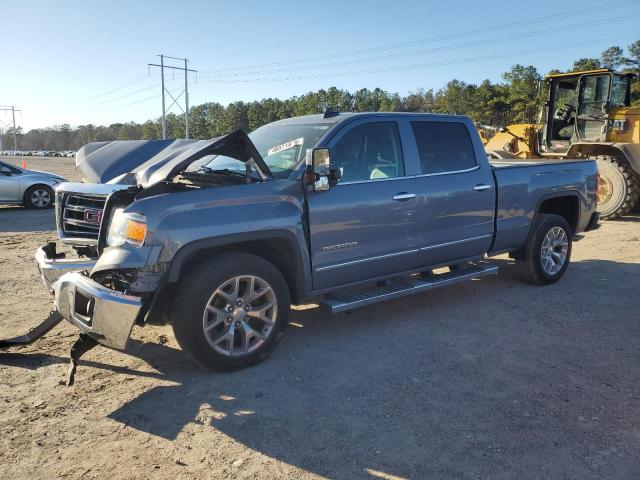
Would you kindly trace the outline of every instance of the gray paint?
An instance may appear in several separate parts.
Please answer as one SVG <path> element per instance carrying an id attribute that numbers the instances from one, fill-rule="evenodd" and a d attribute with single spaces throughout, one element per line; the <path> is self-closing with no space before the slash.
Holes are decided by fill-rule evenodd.
<path id="1" fill-rule="evenodd" d="M 181 266 L 188 256 L 202 249 L 254 239 L 265 242 L 277 237 L 287 241 L 296 266 L 297 286 L 302 297 L 363 282 L 482 256 L 490 250 L 502 252 L 519 249 L 526 241 L 540 201 L 550 196 L 576 195 L 580 202 L 580 231 L 584 229 L 594 210 L 596 165 L 594 161 L 537 163 L 520 165 L 490 165 L 472 122 L 466 117 L 420 114 L 381 113 L 377 114 L 342 114 L 327 120 L 332 126 L 316 146 L 331 148 L 345 132 L 359 124 L 372 121 L 394 121 L 399 125 L 407 177 L 336 185 L 326 192 L 311 192 L 302 183 L 303 164 L 286 180 L 185 191 L 143 198 L 132 203 L 125 210 L 146 215 L 148 226 L 147 245 L 162 247 L 156 258 L 129 246 L 106 249 L 95 269 L 111 267 L 118 264 L 141 268 L 159 263 L 169 265 L 169 281 L 178 280 Z M 426 176 L 420 174 L 416 143 L 410 125 L 411 120 L 463 122 L 471 135 L 478 168 L 464 172 Z M 416 197 L 403 202 L 393 201 L 392 196 L 403 192 L 415 193 Z M 318 122 L 318 115 L 278 122 Z M 488 190 L 477 192 L 474 185 L 490 185 Z"/>
<path id="2" fill-rule="evenodd" d="M 62 176 L 50 173 L 23 169 L 7 163 L 0 162 L 0 167 L 5 166 L 9 167 L 14 173 L 7 175 L 0 174 L 0 204 L 22 204 L 24 200 L 24 196 L 28 188 L 34 185 L 46 185 L 52 187 L 66 180 Z"/>

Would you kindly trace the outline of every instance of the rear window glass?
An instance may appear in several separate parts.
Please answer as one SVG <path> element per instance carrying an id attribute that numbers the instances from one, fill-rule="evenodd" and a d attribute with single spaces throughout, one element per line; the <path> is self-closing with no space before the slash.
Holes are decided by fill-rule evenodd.
<path id="1" fill-rule="evenodd" d="M 477 165 L 473 146 L 467 128 L 464 124 L 455 122 L 424 122 L 412 122 L 412 126 L 416 140 L 423 174 L 444 173 L 470 169 Z"/>

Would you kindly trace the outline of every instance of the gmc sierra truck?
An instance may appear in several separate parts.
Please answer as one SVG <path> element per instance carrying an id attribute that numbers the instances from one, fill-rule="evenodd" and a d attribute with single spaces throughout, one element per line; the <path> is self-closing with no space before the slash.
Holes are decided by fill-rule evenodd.
<path id="1" fill-rule="evenodd" d="M 520 164 L 490 163 L 471 119 L 461 116 L 403 113 L 327 113 L 275 121 L 247 135 L 241 130 L 207 141 L 184 140 L 122 141 L 89 144 L 77 153 L 77 164 L 84 176 L 84 183 L 62 183 L 56 187 L 56 216 L 59 239 L 76 250 L 78 258 L 65 258 L 51 241 L 35 253 L 41 276 L 53 299 L 57 316 L 70 322 L 82 331 L 74 358 L 96 343 L 124 350 L 134 325 L 170 323 L 180 346 L 198 363 L 207 367 L 240 367 L 261 362 L 282 337 L 291 305 L 312 299 L 331 312 L 339 312 L 498 272 L 486 258 L 509 252 L 525 279 L 541 286 L 559 281 L 569 266 L 573 239 L 580 232 L 597 228 L 596 197 L 598 174 L 595 161 L 532 162 Z"/>

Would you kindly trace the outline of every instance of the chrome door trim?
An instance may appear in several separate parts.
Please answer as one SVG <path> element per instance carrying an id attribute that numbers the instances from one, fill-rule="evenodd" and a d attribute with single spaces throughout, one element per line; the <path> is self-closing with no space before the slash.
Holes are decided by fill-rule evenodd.
<path id="1" fill-rule="evenodd" d="M 430 246 L 420 247 L 419 251 L 424 251 L 447 246 L 479 240 L 486 238 L 493 237 L 493 234 L 486 234 L 481 236 L 471 237 L 466 239 L 458 240 Z"/>
<path id="2" fill-rule="evenodd" d="M 339 181 L 333 188 L 345 185 L 363 184 L 387 181 L 400 180 L 406 180 L 414 178 L 410 176 L 403 176 L 399 177 L 393 177 L 374 179 L 363 180 L 343 182 Z"/>
<path id="3" fill-rule="evenodd" d="M 398 252 L 372 257 L 365 258 L 347 262 L 320 267 L 315 269 L 316 272 L 335 269 L 340 268 L 345 266 L 354 265 L 371 261 L 379 260 L 408 254 L 413 254 L 418 253 L 418 249 L 409 250 Z"/>
<path id="4" fill-rule="evenodd" d="M 480 184 L 473 187 L 474 192 L 475 191 L 480 192 L 488 190 L 492 188 L 492 186 L 487 184 Z"/>
<path id="5" fill-rule="evenodd" d="M 407 176 L 393 177 L 352 181 L 345 182 L 339 181 L 335 186 L 359 184 L 379 182 L 384 181 L 388 181 L 406 179 L 404 180 L 426 177 L 448 175 L 472 172 L 480 169 L 481 168 L 480 164 L 475 166 L 467 169 L 443 172 Z"/>
<path id="6" fill-rule="evenodd" d="M 467 169 L 451 171 L 443 172 L 432 173 L 422 174 L 415 176 L 415 178 L 438 176 L 454 174 L 465 173 L 471 172 L 480 169 L 480 165 L 476 164 L 475 166 Z"/>

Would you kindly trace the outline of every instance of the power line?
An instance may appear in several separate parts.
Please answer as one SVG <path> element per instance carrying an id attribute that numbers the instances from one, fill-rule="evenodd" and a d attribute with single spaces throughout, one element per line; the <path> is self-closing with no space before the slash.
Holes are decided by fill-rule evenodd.
<path id="1" fill-rule="evenodd" d="M 80 103 L 89 102 L 102 97 L 107 96 L 118 91 L 140 82 L 148 78 L 148 76 L 144 76 L 131 81 L 114 88 L 96 95 L 89 97 L 80 101 Z"/>
<path id="2" fill-rule="evenodd" d="M 540 17 L 535 17 L 530 19 L 487 27 L 485 27 L 473 30 L 420 39 L 411 41 L 385 45 L 363 49 L 340 52 L 312 57 L 308 57 L 275 62 L 259 64 L 231 66 L 205 70 L 201 70 L 202 73 L 212 73 L 230 71 L 230 70 L 257 69 L 311 62 L 328 59 L 334 59 L 338 57 L 351 56 L 380 51 L 407 47 L 423 43 L 435 42 L 502 30 L 562 19 L 566 17 L 573 17 L 605 10 L 609 11 L 613 8 L 623 6 L 630 4 L 638 4 L 637 0 L 626 0 L 612 3 L 602 6 L 573 10 Z"/>
<path id="3" fill-rule="evenodd" d="M 120 100 L 145 92 L 158 87 L 160 83 L 156 83 L 154 84 L 140 89 L 118 97 L 109 99 L 99 102 L 98 101 L 98 105 L 107 103 L 111 103 Z"/>
<path id="4" fill-rule="evenodd" d="M 493 38 L 492 39 L 471 41 L 452 45 L 419 50 L 408 52 L 403 52 L 347 61 L 341 61 L 305 66 L 305 70 L 314 70 L 337 66 L 351 65 L 361 63 L 414 56 L 447 51 L 476 46 L 482 46 L 519 39 L 530 38 L 542 35 L 547 35 L 551 33 L 562 32 L 584 28 L 591 25 L 602 25 L 607 23 L 634 20 L 640 16 L 640 14 L 631 15 L 627 15 L 596 20 L 575 25 L 557 27 L 555 28 Z M 218 74 L 214 75 L 210 74 L 202 74 L 206 78 L 230 78 L 248 76 L 257 74 L 254 72 L 235 72 L 237 73 Z M 289 68 L 263 71 L 259 74 L 261 75 L 292 71 Z"/>
<path id="5" fill-rule="evenodd" d="M 231 80 L 220 80 L 216 78 L 211 78 L 203 81 L 227 84 L 271 82 L 298 80 L 305 80 L 321 78 L 335 78 L 347 76 L 355 76 L 396 71 L 414 70 L 418 69 L 475 62 L 479 61 L 499 59 L 522 55 L 542 53 L 558 50 L 593 44 L 599 44 L 604 41 L 613 41 L 632 38 L 636 37 L 624 36 L 624 37 L 608 38 L 602 38 L 596 41 L 588 42 L 578 42 L 557 46 L 559 45 L 537 49 L 514 51 L 506 53 L 486 55 L 456 60 L 451 60 L 436 62 L 416 64 L 385 67 L 347 72 L 324 73 L 309 75 L 305 75 L 265 78 L 255 78 Z"/>

